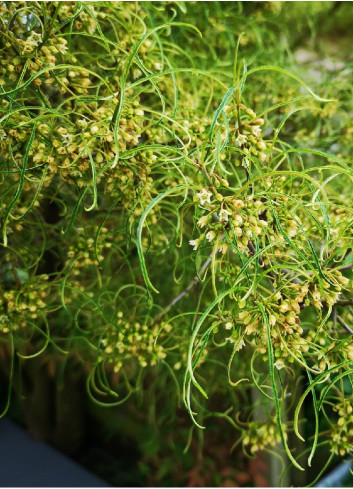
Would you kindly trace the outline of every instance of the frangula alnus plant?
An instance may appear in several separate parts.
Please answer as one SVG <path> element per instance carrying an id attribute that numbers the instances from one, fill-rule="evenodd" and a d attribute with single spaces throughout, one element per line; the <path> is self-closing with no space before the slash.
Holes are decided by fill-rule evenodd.
<path id="1" fill-rule="evenodd" d="M 309 466 L 318 446 L 326 446 L 330 457 L 351 455 L 353 438 L 352 245 L 352 166 L 321 148 L 320 139 L 302 146 L 295 121 L 326 117 L 337 101 L 318 96 L 297 75 L 281 67 L 253 62 L 250 68 L 242 57 L 250 33 L 238 37 L 224 75 L 195 52 L 202 44 L 202 27 L 177 20 L 189 9 L 179 2 L 166 2 L 167 14 L 153 4 L 130 2 L 15 2 L 1 3 L 0 29 L 1 201 L 2 223 L 0 325 L 10 395 L 16 365 L 48 357 L 54 365 L 70 356 L 87 376 L 87 393 L 99 405 L 118 405 L 136 392 L 148 390 L 152 375 L 179 405 L 182 399 L 195 425 L 202 430 L 212 416 L 224 416 L 238 432 L 235 439 L 249 455 L 282 444 L 289 460 L 300 469 L 308 458 Z M 311 398 L 315 415 L 315 432 L 304 453 L 297 452 L 288 441 L 290 431 L 303 440 L 302 405 Z M 269 94 L 259 93 L 257 82 L 283 79 L 283 87 L 269 104 Z M 255 388 L 261 395 L 262 420 L 256 418 L 257 403 L 249 401 Z M 207 398 L 222 396 L 220 411 L 209 410 Z M 185 48 L 185 38 L 195 53 Z"/>

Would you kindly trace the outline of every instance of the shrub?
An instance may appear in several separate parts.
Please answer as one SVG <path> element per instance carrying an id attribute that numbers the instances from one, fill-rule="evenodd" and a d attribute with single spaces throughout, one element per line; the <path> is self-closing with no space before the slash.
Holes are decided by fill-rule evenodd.
<path id="1" fill-rule="evenodd" d="M 296 73 L 267 59 L 262 39 L 260 6 L 237 4 L 239 20 L 251 12 L 255 20 L 248 23 L 245 34 L 228 38 L 229 26 L 222 29 L 222 19 L 229 19 L 234 6 L 169 2 L 145 4 L 133 2 L 7 2 L 1 4 L 1 194 L 2 226 L 1 339 L 11 395 L 15 367 L 40 359 L 54 375 L 70 358 L 78 371 L 85 371 L 87 392 L 93 401 L 104 406 L 118 406 L 137 391 L 149 391 L 152 377 L 174 400 L 176 408 L 182 400 L 194 424 L 201 430 L 212 416 L 224 417 L 236 430 L 234 441 L 250 454 L 282 444 L 290 462 L 299 468 L 312 459 L 318 446 L 328 447 L 329 458 L 352 454 L 352 263 L 352 170 L 344 149 L 338 154 L 329 150 L 333 142 L 349 140 L 348 124 L 342 123 L 342 134 L 332 136 L 331 115 L 343 121 L 332 84 L 319 97 Z M 303 455 L 292 449 L 287 436 L 292 431 L 303 440 L 301 408 L 311 397 L 316 421 L 313 438 Z M 283 54 L 272 31 L 271 41 L 280 61 Z M 257 42 L 261 55 L 250 58 Z M 206 7 L 214 16 L 206 21 Z"/>

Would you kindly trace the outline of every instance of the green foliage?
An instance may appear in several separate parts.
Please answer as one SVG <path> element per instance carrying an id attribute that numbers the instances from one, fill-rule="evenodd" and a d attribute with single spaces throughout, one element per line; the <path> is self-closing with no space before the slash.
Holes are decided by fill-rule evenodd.
<path id="1" fill-rule="evenodd" d="M 302 15 L 288 42 L 277 43 L 283 22 L 290 22 L 299 7 L 281 2 L 198 3 L 188 2 L 30 2 L 2 2 L 0 24 L 0 101 L 2 249 L 0 314 L 1 344 L 11 353 L 10 380 L 16 367 L 34 358 L 75 358 L 77 367 L 86 372 L 88 396 L 100 406 L 117 406 L 136 393 L 148 396 L 149 389 L 164 389 L 177 409 L 183 402 L 198 430 L 206 427 L 216 415 L 234 426 L 234 442 L 248 455 L 283 444 L 283 452 L 298 469 L 312 461 L 317 447 L 326 445 L 331 455 L 352 455 L 352 366 L 353 362 L 352 319 L 352 183 L 350 110 L 352 90 L 343 67 L 322 87 L 305 71 L 293 67 L 291 47 L 303 30 L 316 31 L 314 19 L 326 14 L 334 2 L 312 3 L 314 10 Z M 304 455 L 291 446 L 290 432 L 304 440 L 302 406 L 313 401 L 316 429 Z M 248 400 L 256 389 L 261 395 L 261 405 Z M 211 401 L 221 396 L 220 409 Z"/>

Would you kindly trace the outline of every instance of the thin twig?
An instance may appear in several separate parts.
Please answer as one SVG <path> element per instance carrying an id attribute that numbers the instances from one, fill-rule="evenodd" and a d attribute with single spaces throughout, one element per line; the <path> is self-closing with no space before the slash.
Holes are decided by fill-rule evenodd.
<path id="1" fill-rule="evenodd" d="M 333 323 L 334 329 L 336 329 L 337 323 L 337 310 L 335 305 L 333 308 L 332 317 L 333 315 Z"/>
<path id="2" fill-rule="evenodd" d="M 337 269 L 337 270 L 341 271 L 348 270 L 353 268 L 353 263 L 352 263 L 345 265 Z"/>
<path id="3" fill-rule="evenodd" d="M 337 315 L 337 320 L 341 326 L 342 326 L 351 334 L 353 334 L 353 330 L 349 327 L 341 317 Z"/>
<path id="4" fill-rule="evenodd" d="M 342 306 L 353 305 L 353 299 L 343 299 L 345 300 L 340 300 L 336 303 L 337 305 Z"/>
<path id="5" fill-rule="evenodd" d="M 191 291 L 194 286 L 199 282 L 198 276 L 195 276 L 185 290 L 172 300 L 168 306 L 156 317 L 153 323 L 154 324 L 158 323 L 165 316 L 169 310 Z M 294 277 L 294 273 L 287 269 L 282 267 L 281 274 L 289 276 L 291 282 L 297 284 L 301 284 L 302 282 L 300 278 Z M 211 254 L 204 263 L 201 268 L 199 274 L 200 276 L 204 273 L 211 262 L 212 258 L 212 252 Z M 353 332 L 345 322 L 337 315 L 337 319 L 343 327 L 353 335 Z M 256 250 L 252 242 L 249 239 L 247 246 L 252 255 L 256 255 Z M 337 305 L 353 305 L 353 299 L 351 300 L 346 300 L 338 301 Z M 265 270 L 269 269 L 268 268 L 259 256 L 258 260 L 261 267 Z M 339 269 L 340 270 L 348 269 L 353 267 L 353 264 L 351 264 Z M 268 272 L 271 278 L 276 279 L 276 275 L 272 272 Z M 333 312 L 334 316 L 334 321 L 336 321 L 337 310 L 336 312 L 335 308 Z M 305 308 L 304 304 L 302 308 Z"/>
<path id="6" fill-rule="evenodd" d="M 301 284 L 302 282 L 302 280 L 297 277 L 294 277 L 294 273 L 289 270 L 285 268 L 282 268 L 281 271 L 283 274 L 288 275 L 291 280 L 291 282 L 297 284 Z"/>
<path id="7" fill-rule="evenodd" d="M 199 277 L 200 275 L 201 277 L 206 270 L 210 263 L 212 259 L 212 253 L 211 253 L 202 266 L 199 273 L 199 276 L 195 276 L 185 290 L 172 300 L 170 304 L 156 317 L 153 323 L 154 324 L 158 323 L 167 313 L 173 306 L 189 293 L 196 284 L 200 282 Z"/>
<path id="8" fill-rule="evenodd" d="M 293 283 L 299 284 L 303 282 L 297 277 L 293 277 L 294 273 L 289 270 L 284 268 L 282 269 L 281 270 L 281 274 L 285 275 L 289 275 L 290 281 Z M 253 256 L 256 252 L 256 249 L 251 241 L 248 241 L 248 242 L 247 246 Z M 259 258 L 259 265 L 265 270 L 269 269 L 268 268 L 260 257 Z M 268 272 L 271 277 L 271 278 L 276 279 L 274 272 Z"/>
<path id="9" fill-rule="evenodd" d="M 20 289 L 21 287 L 21 282 L 17 273 L 17 271 L 12 261 L 11 262 L 11 271 L 13 276 L 16 283 L 17 288 Z"/>

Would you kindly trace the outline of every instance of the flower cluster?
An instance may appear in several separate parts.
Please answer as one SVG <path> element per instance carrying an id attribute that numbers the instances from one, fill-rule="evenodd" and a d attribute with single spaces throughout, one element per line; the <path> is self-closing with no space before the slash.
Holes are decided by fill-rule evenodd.
<path id="1" fill-rule="evenodd" d="M 97 267 L 100 262 L 104 260 L 104 252 L 111 247 L 111 242 L 108 238 L 108 228 L 104 227 L 100 229 L 95 225 L 92 230 L 90 226 L 86 228 L 80 227 L 75 228 L 76 236 L 76 240 L 71 240 L 67 252 L 67 266 L 73 266 L 73 273 L 77 276 L 83 271 L 87 271 L 88 267 L 93 266 Z M 99 231 L 100 235 L 98 240 L 94 239 Z"/>
<path id="2" fill-rule="evenodd" d="M 321 300 L 328 306 L 334 305 L 338 299 L 342 283 L 347 283 L 347 279 L 343 276 L 339 270 L 329 270 L 326 275 L 336 282 L 330 284 L 325 281 L 324 287 L 320 292 L 316 283 L 289 282 L 279 290 L 274 292 L 267 297 L 265 304 L 272 344 L 276 360 L 275 365 L 279 370 L 290 362 L 294 362 L 301 355 L 308 353 L 314 343 L 321 345 L 321 350 L 311 352 L 312 357 L 317 359 L 317 363 L 312 367 L 320 372 L 339 363 L 334 342 L 328 341 L 327 332 L 329 326 L 320 332 L 313 329 L 305 332 L 301 324 L 301 314 L 302 310 L 311 306 L 320 311 L 323 306 Z M 238 313 L 237 324 L 244 330 L 247 340 L 260 353 L 267 356 L 267 328 L 262 313 L 257 306 L 255 300 L 249 309 L 250 301 L 246 304 L 239 304 L 245 308 Z"/>
<path id="3" fill-rule="evenodd" d="M 40 314 L 48 309 L 49 288 L 47 283 L 48 275 L 40 275 L 36 277 L 35 282 L 27 285 L 20 290 L 16 289 L 7 290 L 2 292 L 0 300 L 0 332 L 4 333 L 15 332 L 25 328 L 32 323 L 36 323 Z"/>
<path id="4" fill-rule="evenodd" d="M 352 454 L 353 440 L 353 401 L 352 397 L 348 397 L 342 401 L 336 404 L 333 408 L 334 411 L 338 413 L 338 419 L 336 424 L 331 427 L 331 439 L 330 443 L 332 452 L 342 457 L 348 454 Z"/>
<path id="5" fill-rule="evenodd" d="M 102 182 L 106 192 L 110 192 L 113 198 L 122 194 L 124 204 L 131 208 L 138 199 L 138 208 L 143 208 L 145 202 L 150 196 L 150 176 L 151 168 L 156 159 L 152 152 L 144 149 L 135 153 L 130 151 L 139 146 L 148 126 L 145 114 L 138 95 L 132 89 L 126 92 L 123 107 L 118 121 L 112 120 L 120 103 L 120 73 L 110 77 L 109 88 L 100 75 L 103 69 L 98 56 L 87 71 L 84 67 L 82 50 L 68 52 L 68 41 L 64 31 L 50 29 L 42 33 L 42 26 L 38 24 L 28 32 L 27 25 L 31 17 L 28 9 L 19 1 L 3 7 L 3 24 L 4 38 L 10 41 L 1 41 L 0 82 L 6 91 L 25 83 L 40 88 L 43 97 L 51 101 L 50 110 L 41 109 L 42 119 L 35 129 L 35 135 L 28 154 L 27 171 L 35 186 L 44 172 L 44 185 L 49 186 L 59 176 L 65 183 L 81 188 Z M 33 114 L 26 110 L 10 110 L 9 100 L 2 98 L 0 108 L 0 113 L 5 119 L 0 135 L 5 153 L 11 151 L 16 165 L 20 167 L 27 149 L 29 134 L 33 128 Z M 56 22 L 64 24 L 73 16 L 75 32 L 95 33 L 98 22 L 106 23 L 109 9 L 96 9 L 93 4 L 76 6 L 69 2 L 52 2 L 48 8 L 48 15 L 54 15 Z M 127 59 L 126 49 L 131 49 L 140 33 L 136 25 L 134 30 L 119 30 L 119 43 L 121 50 L 113 49 L 105 55 L 104 64 L 107 69 L 121 70 Z M 147 39 L 140 48 L 139 55 L 148 68 L 150 59 L 147 53 L 154 50 L 154 41 Z M 84 94 L 96 99 L 97 82 L 100 86 L 98 100 L 83 99 Z M 97 41 L 87 35 L 84 41 L 97 47 Z M 129 19 L 129 11 L 121 11 L 121 16 Z M 11 176 L 14 181 L 20 177 L 15 173 Z M 60 70 L 50 70 L 62 65 Z"/>
<path id="6" fill-rule="evenodd" d="M 101 351 L 99 360 L 112 365 L 114 372 L 118 372 L 122 367 L 125 361 L 135 359 L 142 368 L 155 365 L 161 360 L 167 356 L 162 345 L 156 342 L 156 338 L 159 328 L 158 324 L 153 326 L 134 320 L 125 317 L 120 310 L 117 314 L 116 326 L 107 326 L 101 338 Z M 164 330 L 169 333 L 171 329 L 169 325 L 165 325 Z"/>
<path id="7" fill-rule="evenodd" d="M 257 451 L 266 449 L 268 447 L 274 447 L 281 442 L 281 438 L 277 426 L 276 419 L 272 418 L 266 423 L 255 422 L 255 421 L 249 423 L 247 429 L 247 433 L 242 441 L 244 448 L 250 446 L 250 453 L 254 455 Z"/>
<path id="8" fill-rule="evenodd" d="M 269 242 L 280 241 L 286 246 L 284 238 L 278 232 L 275 228 L 273 217 L 267 213 L 268 206 L 265 199 L 255 199 L 251 196 L 242 199 L 229 197 L 224 197 L 216 191 L 212 192 L 207 188 L 203 188 L 200 192 L 197 192 L 194 200 L 199 204 L 202 215 L 197 222 L 199 228 L 205 228 L 204 232 L 198 239 L 190 241 L 195 251 L 205 239 L 209 242 L 219 242 L 221 238 L 226 232 L 228 239 L 219 245 L 219 251 L 224 254 L 229 250 L 233 250 L 234 254 L 239 251 L 246 256 L 250 256 L 251 252 L 249 245 L 249 240 L 262 240 L 265 245 Z M 286 225 L 289 235 L 293 236 L 296 231 L 297 225 L 294 220 L 288 220 Z M 282 255 L 281 247 L 277 247 L 274 252 L 276 256 Z M 231 246 L 231 242 L 235 246 Z"/>
<path id="9" fill-rule="evenodd" d="M 264 123 L 264 119 L 260 117 L 257 117 L 256 113 L 250 108 L 241 103 L 236 108 L 229 106 L 225 109 L 227 116 L 236 120 L 235 128 L 233 133 L 231 141 L 236 147 L 240 148 L 243 156 L 242 160 L 242 164 L 247 170 L 249 167 L 250 161 L 252 157 L 255 157 L 262 162 L 266 163 L 268 159 L 268 144 L 263 140 L 262 133 L 262 127 Z"/>

